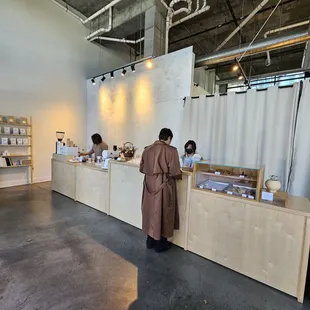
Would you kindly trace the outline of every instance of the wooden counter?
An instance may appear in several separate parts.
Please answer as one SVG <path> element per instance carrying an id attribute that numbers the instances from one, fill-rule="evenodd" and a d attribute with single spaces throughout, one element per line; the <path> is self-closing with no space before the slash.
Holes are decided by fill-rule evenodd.
<path id="1" fill-rule="evenodd" d="M 109 182 L 107 170 L 102 169 L 94 164 L 64 162 L 52 159 L 52 190 L 53 190 L 91 207 L 107 214 L 108 202 L 108 192 Z"/>
<path id="2" fill-rule="evenodd" d="M 269 204 L 222 195 L 202 190 L 192 189 L 190 195 L 190 214 L 188 240 L 188 250 L 198 254 L 204 257 L 298 298 L 298 301 L 303 302 L 309 252 L 310 228 L 310 204 L 308 199 L 300 197 L 290 197 L 287 208 L 273 206 Z"/>

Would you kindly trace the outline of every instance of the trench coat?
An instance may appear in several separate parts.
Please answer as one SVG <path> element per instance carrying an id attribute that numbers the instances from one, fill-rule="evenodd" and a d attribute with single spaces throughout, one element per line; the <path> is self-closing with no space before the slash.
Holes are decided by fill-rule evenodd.
<path id="1" fill-rule="evenodd" d="M 143 232 L 156 240 L 160 240 L 161 237 L 170 238 L 173 236 L 174 229 L 179 229 L 179 217 L 177 197 L 176 179 L 181 179 L 181 173 L 179 159 L 177 149 L 161 141 L 156 141 L 155 143 L 145 149 L 142 155 L 140 166 L 140 172 L 145 175 L 143 184 L 142 203 L 142 228 Z"/>

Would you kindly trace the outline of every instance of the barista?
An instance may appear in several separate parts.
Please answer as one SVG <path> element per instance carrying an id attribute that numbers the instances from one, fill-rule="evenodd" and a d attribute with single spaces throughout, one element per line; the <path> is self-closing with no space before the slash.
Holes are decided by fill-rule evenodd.
<path id="1" fill-rule="evenodd" d="M 195 141 L 191 140 L 188 140 L 184 146 L 184 154 L 181 158 L 181 166 L 185 168 L 192 168 L 195 162 L 202 160 L 202 157 L 198 154 L 196 152 L 196 145 Z"/>
<path id="2" fill-rule="evenodd" d="M 91 150 L 88 152 L 83 152 L 79 154 L 82 156 L 83 156 L 95 154 L 96 158 L 98 156 L 102 156 L 102 151 L 104 150 L 108 150 L 108 146 L 106 142 L 103 141 L 101 136 L 97 133 L 96 133 L 94 134 L 93 134 L 91 138 L 92 138 L 93 145 Z"/>

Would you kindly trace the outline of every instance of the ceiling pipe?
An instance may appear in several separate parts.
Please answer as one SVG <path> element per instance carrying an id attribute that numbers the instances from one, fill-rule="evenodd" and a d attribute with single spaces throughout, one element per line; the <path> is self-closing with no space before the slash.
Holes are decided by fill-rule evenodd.
<path id="1" fill-rule="evenodd" d="M 63 5 L 57 1 L 55 0 L 49 0 L 52 2 L 62 9 L 66 12 L 73 17 L 77 19 L 82 23 L 83 23 L 84 19 L 79 16 L 72 11 L 71 7 L 70 7 L 67 5 Z"/>
<path id="2" fill-rule="evenodd" d="M 144 37 L 137 40 L 130 40 L 115 38 L 110 37 L 96 36 L 98 37 L 94 37 L 89 41 L 93 41 L 97 39 L 101 40 L 117 42 L 133 44 L 136 44 L 141 42 L 144 41 L 145 38 Z"/>
<path id="3" fill-rule="evenodd" d="M 248 44 L 244 44 L 239 47 L 230 48 L 207 55 L 203 56 L 197 58 L 195 62 L 196 67 L 199 67 L 208 65 L 212 65 L 225 62 L 235 60 L 233 59 L 238 58 L 247 50 L 245 57 L 262 53 L 269 51 L 291 46 L 304 43 L 310 40 L 310 35 L 307 30 L 295 33 L 289 34 L 271 37 L 264 39 L 258 40 L 249 47 Z"/>
<path id="4" fill-rule="evenodd" d="M 208 5 L 198 11 L 191 14 L 179 20 L 172 24 L 170 28 L 178 25 L 188 20 L 205 12 L 210 10 L 210 6 Z"/>
<path id="5" fill-rule="evenodd" d="M 106 11 L 113 7 L 117 4 L 123 0 L 115 0 L 111 1 L 108 5 L 105 6 L 101 9 L 89 17 L 85 19 L 83 19 L 77 15 L 72 11 L 68 5 L 63 5 L 57 1 L 55 0 L 49 0 L 51 1 L 67 12 L 67 13 L 76 18 L 82 23 L 85 24 L 94 19 L 105 12 Z"/>
<path id="6" fill-rule="evenodd" d="M 308 25 L 310 22 L 309 20 L 307 21 L 297 23 L 282 27 L 278 28 L 265 32 L 264 37 L 265 38 L 267 38 L 268 35 L 282 31 L 291 29 L 299 27 L 306 25 Z M 266 54 L 267 54 L 266 66 L 270 66 L 271 64 L 271 60 L 270 53 L 269 49 Z"/>
<path id="7" fill-rule="evenodd" d="M 269 0 L 263 0 L 248 16 L 226 39 L 215 49 L 215 52 L 219 51 L 229 40 L 245 26 L 248 22 L 263 6 L 269 2 Z"/>
<path id="8" fill-rule="evenodd" d="M 112 11 L 112 7 L 110 7 L 109 10 L 109 23 L 108 28 L 101 28 L 95 31 L 86 37 L 86 39 L 92 41 L 91 38 L 92 38 L 99 35 L 99 34 L 104 33 L 110 32 L 112 29 L 112 20 L 113 16 Z"/>
<path id="9" fill-rule="evenodd" d="M 100 15 L 104 13 L 104 12 L 113 7 L 117 4 L 123 0 L 114 0 L 109 3 L 109 4 L 105 6 L 101 9 L 83 21 L 83 24 L 85 24 L 94 19 Z"/>

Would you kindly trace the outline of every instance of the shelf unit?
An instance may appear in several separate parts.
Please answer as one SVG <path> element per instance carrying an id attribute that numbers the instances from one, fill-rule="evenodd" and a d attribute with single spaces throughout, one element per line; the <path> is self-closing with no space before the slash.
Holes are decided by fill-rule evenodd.
<path id="1" fill-rule="evenodd" d="M 26 134 L 14 134 L 12 133 L 6 134 L 0 131 L 0 143 L 2 138 L 6 138 L 4 137 L 11 138 L 26 137 L 30 139 L 30 143 L 26 145 L 16 144 L 15 145 L 9 144 L 0 144 L 0 157 L 7 158 L 13 158 L 17 159 L 18 158 L 22 159 L 23 158 L 27 158 L 31 160 L 31 164 L 17 165 L 0 167 L 1 170 L 5 169 L 16 168 L 29 168 L 29 174 L 27 178 L 29 184 L 33 184 L 33 168 L 34 170 L 33 163 L 33 147 L 32 124 L 32 117 L 29 117 L 29 124 L 13 123 L 8 123 L 0 122 L 0 127 L 7 127 L 26 128 Z M 7 148 L 23 148 L 27 149 L 27 154 L 18 154 L 6 155 L 2 155 L 3 151 Z"/>

